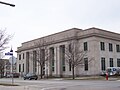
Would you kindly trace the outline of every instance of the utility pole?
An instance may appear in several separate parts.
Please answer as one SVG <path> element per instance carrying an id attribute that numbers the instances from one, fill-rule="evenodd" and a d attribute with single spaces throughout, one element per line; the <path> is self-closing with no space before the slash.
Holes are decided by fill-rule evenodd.
<path id="1" fill-rule="evenodd" d="M 0 4 L 3 4 L 8 5 L 12 7 L 16 7 L 14 6 L 16 5 L 8 3 L 0 1 Z"/>
<path id="2" fill-rule="evenodd" d="M 12 60 L 11 61 L 11 70 L 12 80 L 12 84 L 14 84 L 14 80 L 13 67 L 13 52 L 12 47 L 10 51 L 10 52 L 5 53 L 5 55 L 7 55 L 11 56 Z"/>
<path id="3" fill-rule="evenodd" d="M 13 67 L 13 51 L 11 47 L 10 54 L 11 52 L 12 61 L 11 65 L 12 73 L 12 84 L 14 84 L 14 80 Z"/>

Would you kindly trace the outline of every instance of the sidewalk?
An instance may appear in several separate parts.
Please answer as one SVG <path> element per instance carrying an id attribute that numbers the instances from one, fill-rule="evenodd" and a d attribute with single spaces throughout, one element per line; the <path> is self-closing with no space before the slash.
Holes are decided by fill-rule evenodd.
<path id="1" fill-rule="evenodd" d="M 85 77 L 76 77 L 75 79 L 69 78 L 63 78 L 63 80 L 106 80 L 106 77 L 100 76 L 87 76 Z M 108 77 L 108 81 L 113 81 L 120 80 L 120 77 Z"/>
<path id="2" fill-rule="evenodd" d="M 0 86 L 0 90 L 64 90 L 66 88 L 62 87 L 47 87 L 33 86 Z"/>
<path id="3" fill-rule="evenodd" d="M 0 90 L 31 90 L 29 89 L 25 86 L 0 86 Z"/>

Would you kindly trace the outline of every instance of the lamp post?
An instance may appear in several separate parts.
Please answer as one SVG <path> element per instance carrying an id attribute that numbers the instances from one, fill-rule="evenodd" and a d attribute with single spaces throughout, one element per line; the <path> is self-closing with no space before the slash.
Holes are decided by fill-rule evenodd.
<path id="1" fill-rule="evenodd" d="M 13 73 L 13 51 L 11 47 L 10 54 L 11 52 L 12 61 L 11 65 L 12 73 L 12 84 L 14 84 L 14 80 Z"/>
<path id="2" fill-rule="evenodd" d="M 10 52 L 4 54 L 7 55 L 11 55 L 12 57 L 11 67 L 12 71 L 11 69 L 12 73 L 12 85 L 14 83 L 13 74 L 13 52 L 12 47 L 10 51 Z M 14 6 L 16 5 L 8 3 L 0 1 L 0 4 L 8 5 L 12 7 L 16 7 Z"/>
<path id="3" fill-rule="evenodd" d="M 11 68 L 12 80 L 12 85 L 14 83 L 13 70 L 13 52 L 12 47 L 10 51 L 10 52 L 5 53 L 5 55 L 8 55 L 12 57 L 11 64 Z"/>
<path id="4" fill-rule="evenodd" d="M 15 5 L 13 4 L 8 3 L 0 1 L 1 4 L 10 5 L 8 6 L 15 7 Z"/>

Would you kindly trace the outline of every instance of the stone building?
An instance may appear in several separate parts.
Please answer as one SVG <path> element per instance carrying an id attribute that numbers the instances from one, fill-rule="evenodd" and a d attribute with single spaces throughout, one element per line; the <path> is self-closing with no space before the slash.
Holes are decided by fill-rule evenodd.
<path id="1" fill-rule="evenodd" d="M 70 66 L 66 61 L 65 56 L 65 51 L 67 46 L 68 48 L 70 40 L 71 41 L 77 41 L 77 42 L 80 46 L 81 50 L 87 51 L 87 56 L 84 57 L 86 62 L 83 63 L 83 65 L 75 67 L 75 75 L 99 75 L 103 72 L 101 71 L 105 71 L 107 67 L 120 67 L 120 34 L 104 30 L 96 28 L 91 28 L 84 30 L 76 28 L 72 28 L 72 29 L 67 30 L 57 33 L 43 37 L 33 40 L 22 43 L 22 46 L 18 47 L 17 50 L 17 72 L 21 74 L 21 75 L 24 74 L 31 72 L 32 73 L 40 74 L 40 66 L 38 62 L 36 60 L 38 56 L 37 56 L 36 52 L 40 51 L 39 50 L 39 48 L 34 44 L 38 42 L 41 44 L 41 48 L 40 52 L 44 52 L 44 54 L 39 54 L 45 58 L 46 57 L 45 50 L 46 47 L 53 61 L 50 62 L 49 60 L 44 63 L 44 67 L 43 74 L 46 75 L 50 76 L 50 75 L 59 77 L 60 76 L 68 76 L 72 75 L 72 72 Z M 92 58 L 95 58 L 89 63 L 88 65 L 88 61 Z"/>

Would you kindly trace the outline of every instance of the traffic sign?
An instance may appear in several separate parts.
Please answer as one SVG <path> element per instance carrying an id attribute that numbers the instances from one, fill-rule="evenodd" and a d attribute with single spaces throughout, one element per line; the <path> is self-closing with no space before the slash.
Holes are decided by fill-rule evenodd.
<path id="1" fill-rule="evenodd" d="M 14 54 L 10 52 L 6 52 L 8 53 L 5 53 L 5 55 L 12 55 Z"/>

